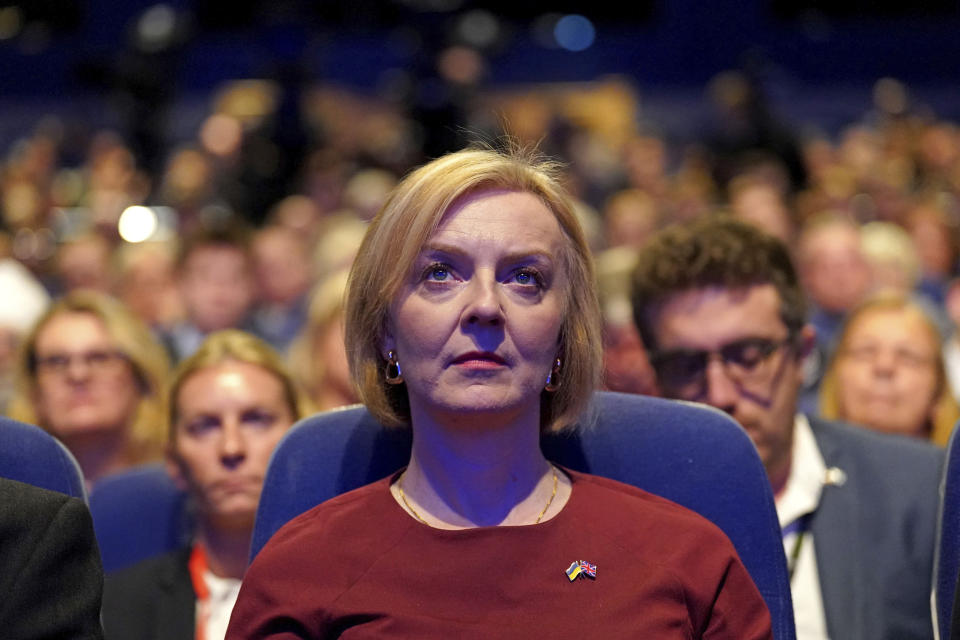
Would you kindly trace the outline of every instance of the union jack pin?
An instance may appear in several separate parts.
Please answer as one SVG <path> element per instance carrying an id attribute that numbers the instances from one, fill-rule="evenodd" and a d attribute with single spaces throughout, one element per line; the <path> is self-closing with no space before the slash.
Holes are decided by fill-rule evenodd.
<path id="1" fill-rule="evenodd" d="M 581 579 L 585 578 L 596 579 L 597 565 L 582 560 L 571 562 L 571 565 L 564 571 L 571 582 L 579 578 Z"/>

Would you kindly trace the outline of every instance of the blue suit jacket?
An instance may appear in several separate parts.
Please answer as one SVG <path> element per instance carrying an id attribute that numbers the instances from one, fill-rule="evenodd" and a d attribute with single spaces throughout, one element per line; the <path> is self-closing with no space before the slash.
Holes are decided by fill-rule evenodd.
<path id="1" fill-rule="evenodd" d="M 840 640 L 905 640 L 933 638 L 930 599 L 936 531 L 940 474 L 944 458 L 943 451 L 923 441 L 873 433 L 867 429 L 811 419 L 812 430 L 827 467 L 839 467 L 846 475 L 845 483 L 825 486 L 818 508 L 811 522 L 829 637 Z"/>

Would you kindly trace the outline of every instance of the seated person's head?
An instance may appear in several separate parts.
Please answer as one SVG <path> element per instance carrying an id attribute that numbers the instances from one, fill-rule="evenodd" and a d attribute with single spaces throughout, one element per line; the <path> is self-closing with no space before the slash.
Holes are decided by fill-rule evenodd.
<path id="1" fill-rule="evenodd" d="M 163 432 L 159 414 L 161 389 L 169 366 L 165 352 L 139 320 L 117 300 L 91 291 L 77 291 L 54 303 L 25 338 L 21 351 L 16 397 L 12 400 L 11 415 L 18 419 L 40 425 L 58 437 L 75 453 L 89 481 L 102 475 L 93 465 L 106 466 L 103 472 L 118 471 L 122 467 L 158 458 L 162 452 Z"/>
<path id="2" fill-rule="evenodd" d="M 311 297 L 307 324 L 291 347 L 289 355 L 290 366 L 295 376 L 320 410 L 324 410 L 355 403 L 357 399 L 357 393 L 350 375 L 344 343 L 344 298 L 348 271 L 340 271 L 329 276 L 316 287 Z"/>
<path id="3" fill-rule="evenodd" d="M 469 150 L 448 155 L 417 170 L 402 181 L 370 226 L 352 270 L 348 287 L 346 318 L 346 343 L 353 377 L 359 386 L 362 400 L 383 423 L 408 424 L 414 399 L 440 403 L 445 388 L 431 379 L 431 367 L 439 371 L 457 349 L 494 350 L 503 345 L 515 352 L 517 382 L 504 392 L 503 402 L 532 394 L 541 401 L 540 420 L 542 428 L 567 426 L 577 418 L 597 384 L 600 368 L 600 321 L 591 257 L 568 197 L 563 193 L 549 166 L 517 156 L 482 150 Z M 471 302 L 481 297 L 473 291 L 482 279 L 459 273 L 487 266 L 474 264 L 491 256 L 474 255 L 480 250 L 467 242 L 476 237 L 484 238 L 491 252 L 502 252 L 512 244 L 522 247 L 523 256 L 500 260 L 495 267 L 497 281 L 504 284 L 502 306 L 491 313 L 439 289 L 469 281 Z M 387 377 L 396 380 L 398 371 L 388 355 L 392 350 L 403 369 L 404 384 L 389 384 Z M 435 295 L 428 301 L 419 293 L 428 278 Z M 550 391 L 543 390 L 549 376 L 556 379 Z M 533 296 L 538 304 L 523 303 L 522 296 Z M 504 323 L 498 313 L 510 313 L 511 320 Z M 462 228 L 474 214 L 473 227 Z M 444 295 L 458 298 L 444 305 Z M 533 256 L 528 250 L 532 244 L 538 248 Z M 499 211 L 510 211 L 510 215 L 492 215 Z"/>
<path id="4" fill-rule="evenodd" d="M 839 337 L 837 347 L 820 389 L 821 413 L 826 418 L 846 420 L 875 430 L 911 436 L 931 438 L 944 445 L 959 415 L 947 383 L 941 349 L 941 338 L 936 325 L 919 305 L 903 295 L 882 294 L 865 302 L 850 314 Z"/>
<path id="5" fill-rule="evenodd" d="M 280 305 L 291 305 L 300 299 L 309 289 L 311 277 L 309 252 L 304 237 L 291 229 L 279 226 L 271 226 L 258 231 L 253 238 L 252 251 L 258 294 L 261 301 Z"/>
<path id="6" fill-rule="evenodd" d="M 871 274 L 862 249 L 859 227 L 856 223 L 838 214 L 826 213 L 813 217 L 802 229 L 798 240 L 797 265 L 804 288 L 813 303 L 825 311 L 833 313 L 844 313 L 857 304 L 866 295 L 871 284 Z"/>
<path id="7" fill-rule="evenodd" d="M 167 452 L 168 470 L 180 487 L 188 491 L 195 504 L 201 524 L 222 530 L 249 531 L 252 527 L 269 458 L 280 439 L 291 425 L 308 412 L 308 406 L 276 353 L 260 339 L 238 330 L 225 330 L 209 335 L 199 349 L 176 368 L 167 397 L 167 417 L 169 440 Z"/>
<path id="8" fill-rule="evenodd" d="M 785 244 L 751 225 L 720 216 L 709 216 L 689 224 L 672 227 L 661 232 L 641 251 L 634 275 L 633 306 L 635 320 L 644 343 L 649 349 L 661 392 L 668 397 L 704 402 L 727 412 L 744 427 L 754 442 L 772 480 L 789 468 L 796 398 L 803 378 L 802 361 L 812 345 L 813 330 L 805 325 L 806 304 Z"/>
<path id="9" fill-rule="evenodd" d="M 240 326 L 248 314 L 253 295 L 253 275 L 250 256 L 249 232 L 240 225 L 199 231 L 184 242 L 178 260 L 178 275 L 183 299 L 189 320 L 203 333 Z"/>

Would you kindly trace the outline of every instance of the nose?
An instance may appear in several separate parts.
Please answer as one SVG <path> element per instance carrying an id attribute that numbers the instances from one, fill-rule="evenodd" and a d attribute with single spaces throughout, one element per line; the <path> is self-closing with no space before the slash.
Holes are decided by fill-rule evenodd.
<path id="1" fill-rule="evenodd" d="M 71 356 L 67 364 L 66 373 L 66 377 L 68 381 L 76 383 L 82 382 L 86 380 L 90 377 L 90 366 L 83 356 Z"/>
<path id="2" fill-rule="evenodd" d="M 466 292 L 469 297 L 464 312 L 464 320 L 468 325 L 501 326 L 504 320 L 500 288 L 496 278 L 491 274 L 487 274 L 478 271 L 472 280 Z"/>
<path id="3" fill-rule="evenodd" d="M 875 374 L 881 376 L 890 376 L 895 373 L 897 366 L 897 358 L 895 353 L 891 351 L 880 350 L 874 357 L 872 361 L 872 368 Z"/>
<path id="4" fill-rule="evenodd" d="M 246 447 L 245 446 L 245 439 L 241 431 L 239 423 L 235 420 L 231 420 L 226 422 L 222 431 L 222 435 L 220 443 L 220 459 L 222 464 L 228 468 L 233 468 L 239 465 L 245 458 Z"/>
<path id="5" fill-rule="evenodd" d="M 706 393 L 705 402 L 710 405 L 732 415 L 740 393 L 735 382 L 730 378 L 723 362 L 718 358 L 712 357 L 707 364 L 705 375 Z"/>

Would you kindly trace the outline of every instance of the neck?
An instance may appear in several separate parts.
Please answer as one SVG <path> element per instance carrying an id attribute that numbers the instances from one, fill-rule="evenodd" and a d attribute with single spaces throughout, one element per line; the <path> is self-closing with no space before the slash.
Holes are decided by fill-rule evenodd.
<path id="1" fill-rule="evenodd" d="M 128 438 L 124 429 L 112 429 L 114 430 L 71 436 L 58 436 L 67 447 L 77 460 L 84 476 L 85 482 L 89 488 L 100 479 L 108 474 L 120 471 L 129 466 L 130 462 L 127 457 Z"/>
<path id="2" fill-rule="evenodd" d="M 772 464 L 767 466 L 767 473 L 773 494 L 775 499 L 780 497 L 786 487 L 787 482 L 789 478 L 791 467 L 791 456 L 787 455 L 784 461 L 776 465 Z"/>
<path id="3" fill-rule="evenodd" d="M 208 523 L 201 523 L 198 529 L 197 540 L 204 548 L 206 554 L 207 566 L 210 572 L 219 577 L 241 579 L 245 572 L 249 555 L 252 529 L 222 530 Z"/>
<path id="4" fill-rule="evenodd" d="M 539 413 L 533 410 L 532 414 L 522 414 L 493 428 L 488 418 L 484 427 L 469 425 L 444 425 L 425 416 L 413 415 L 414 439 L 410 463 L 403 478 L 403 487 L 407 496 L 416 503 L 421 514 L 455 527 L 490 526 L 509 523 L 530 524 L 543 507 L 552 486 L 552 470 L 539 448 Z"/>

